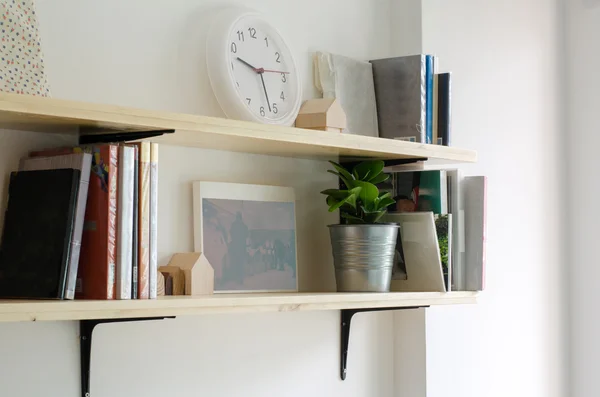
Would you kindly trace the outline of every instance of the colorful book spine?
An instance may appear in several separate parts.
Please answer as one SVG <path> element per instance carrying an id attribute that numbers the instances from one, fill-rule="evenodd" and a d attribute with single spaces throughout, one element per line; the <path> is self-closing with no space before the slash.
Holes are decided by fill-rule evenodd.
<path id="1" fill-rule="evenodd" d="M 68 168 L 80 170 L 80 183 L 77 200 L 76 209 L 76 214 L 70 250 L 69 261 L 65 291 L 63 299 L 74 299 L 80 255 L 82 238 L 89 184 L 91 165 L 91 154 L 87 153 L 77 153 L 58 156 L 26 158 L 21 160 L 19 170 L 24 171 L 62 169 Z"/>
<path id="2" fill-rule="evenodd" d="M 439 106 L 439 94 L 438 90 L 439 80 L 439 75 L 435 73 L 433 80 L 433 116 L 432 129 L 433 133 L 432 144 L 440 144 L 439 134 L 439 114 L 438 110 Z"/>
<path id="3" fill-rule="evenodd" d="M 428 144 L 432 143 L 433 133 L 433 74 L 434 64 L 433 56 L 429 55 L 426 55 L 426 143 Z"/>
<path id="4" fill-rule="evenodd" d="M 158 256 L 157 251 L 158 236 L 158 232 L 157 228 L 158 224 L 157 220 L 158 212 L 158 157 L 159 145 L 156 143 L 152 143 L 151 146 L 150 171 L 150 251 L 149 274 L 149 295 L 150 299 L 157 299 Z"/>
<path id="5" fill-rule="evenodd" d="M 139 145 L 140 161 L 139 170 L 139 198 L 138 202 L 139 208 L 138 231 L 138 299 L 148 299 L 150 295 L 149 278 L 150 269 L 149 271 L 150 225 L 150 164 L 151 148 L 149 142 L 141 142 Z"/>
<path id="6" fill-rule="evenodd" d="M 132 283 L 133 214 L 134 178 L 134 148 L 127 146 L 119 146 L 119 178 L 118 201 L 117 247 L 116 276 L 117 290 L 116 299 L 131 299 L 132 293 L 131 289 Z"/>
<path id="7" fill-rule="evenodd" d="M 73 153 L 84 152 L 92 154 L 92 167 L 90 176 L 83 231 L 75 295 L 76 299 L 115 299 L 116 233 L 117 201 L 118 179 L 118 146 L 109 144 L 80 147 L 58 148 L 29 153 L 31 157 L 63 155 Z"/>

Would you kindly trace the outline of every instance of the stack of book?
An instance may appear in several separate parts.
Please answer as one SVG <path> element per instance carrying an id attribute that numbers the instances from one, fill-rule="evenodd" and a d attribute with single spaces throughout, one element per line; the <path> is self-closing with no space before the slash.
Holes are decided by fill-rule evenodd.
<path id="1" fill-rule="evenodd" d="M 103 144 L 52 149 L 32 152 L 29 157 L 21 160 L 19 172 L 12 172 L 0 256 L 0 296 L 14 298 L 97 299 L 154 299 L 157 295 L 157 222 L 158 144 L 143 142 L 132 144 Z"/>
<path id="2" fill-rule="evenodd" d="M 439 61 L 437 56 L 420 54 L 416 55 L 374 60 L 370 61 L 372 66 L 377 109 L 379 135 L 384 138 L 397 139 L 429 144 L 450 145 L 451 131 L 451 73 L 438 73 Z"/>

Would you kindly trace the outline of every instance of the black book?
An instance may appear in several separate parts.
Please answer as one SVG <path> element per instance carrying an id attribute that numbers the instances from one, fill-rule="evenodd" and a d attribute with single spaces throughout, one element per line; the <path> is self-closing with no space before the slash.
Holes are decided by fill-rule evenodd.
<path id="1" fill-rule="evenodd" d="M 0 248 L 0 298 L 37 298 L 62 299 L 64 294 L 76 213 L 76 205 L 80 181 L 80 171 L 75 169 L 54 169 L 56 170 L 24 171 L 11 173 L 8 204 L 5 216 L 2 244 Z"/>
<path id="2" fill-rule="evenodd" d="M 450 146 L 451 132 L 451 73 L 443 73 L 438 75 L 438 140 L 437 144 L 448 146 Z"/>

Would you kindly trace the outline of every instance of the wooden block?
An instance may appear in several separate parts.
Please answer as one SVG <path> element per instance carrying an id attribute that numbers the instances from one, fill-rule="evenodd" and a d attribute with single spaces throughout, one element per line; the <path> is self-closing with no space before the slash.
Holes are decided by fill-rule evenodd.
<path id="1" fill-rule="evenodd" d="M 165 277 L 165 296 L 173 296 L 173 279 L 171 275 L 169 274 L 168 273 Z"/>
<path id="2" fill-rule="evenodd" d="M 157 271 L 157 296 L 165 296 L 165 279 L 163 275 L 160 271 Z"/>
<path id="3" fill-rule="evenodd" d="M 213 293 L 214 289 L 214 271 L 207 258 L 202 253 L 178 253 L 173 255 L 169 263 L 169 267 L 177 267 L 183 272 L 185 280 L 185 295 L 191 295 L 195 296 L 202 295 L 209 295 Z"/>
<path id="4" fill-rule="evenodd" d="M 159 271 L 163 273 L 168 273 L 172 277 L 173 283 L 173 295 L 185 295 L 185 276 L 183 270 L 176 266 L 172 266 L 168 265 L 169 266 L 160 266 Z"/>
<path id="5" fill-rule="evenodd" d="M 299 128 L 315 129 L 319 130 L 335 132 L 340 132 L 347 126 L 346 115 L 338 100 L 326 98 L 307 100 L 302 106 L 296 120 L 295 126 Z"/>

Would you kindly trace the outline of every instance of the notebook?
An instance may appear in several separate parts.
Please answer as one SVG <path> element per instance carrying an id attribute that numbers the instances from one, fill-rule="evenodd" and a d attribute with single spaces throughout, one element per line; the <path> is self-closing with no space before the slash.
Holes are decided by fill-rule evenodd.
<path id="1" fill-rule="evenodd" d="M 8 204 L 6 212 L 0 255 L 0 298 L 37 298 L 62 299 L 64 294 L 76 213 L 76 205 L 80 181 L 80 171 L 75 169 L 58 169 L 54 170 L 23 171 L 11 173 Z"/>
<path id="2" fill-rule="evenodd" d="M 74 233 L 71 243 L 69 263 L 67 277 L 67 282 L 64 299 L 74 299 L 80 253 L 88 190 L 92 158 L 91 154 L 87 153 L 75 153 L 71 154 L 47 157 L 39 157 L 25 158 L 21 160 L 19 170 L 24 171 L 45 170 L 71 168 L 81 170 L 81 175 L 76 208 L 76 215 Z"/>

